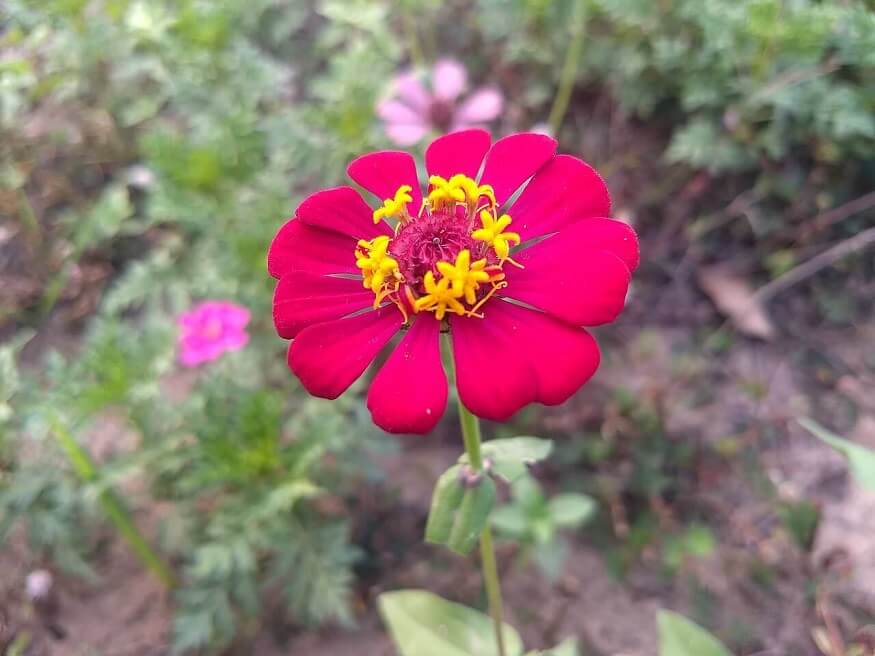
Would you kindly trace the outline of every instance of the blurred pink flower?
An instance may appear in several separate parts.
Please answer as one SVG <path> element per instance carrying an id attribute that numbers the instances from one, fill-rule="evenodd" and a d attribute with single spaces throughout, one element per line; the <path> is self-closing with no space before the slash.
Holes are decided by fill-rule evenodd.
<path id="1" fill-rule="evenodd" d="M 460 97 L 467 87 L 467 72 L 460 62 L 450 59 L 441 59 L 434 65 L 431 75 L 431 91 L 425 87 L 415 73 L 408 71 L 397 76 L 394 81 L 392 96 L 377 105 L 377 114 L 384 123 L 387 134 L 391 141 L 401 146 L 409 146 L 419 141 L 432 130 L 442 133 L 451 132 L 472 127 L 480 127 L 499 116 L 503 108 L 503 96 L 499 90 L 490 86 L 480 87 L 460 102 Z"/>
<path id="2" fill-rule="evenodd" d="M 180 363 L 187 367 L 193 367 L 217 359 L 225 352 L 239 350 L 248 342 L 249 336 L 245 328 L 250 319 L 250 313 L 248 309 L 228 301 L 206 301 L 194 306 L 191 310 L 180 315 L 177 321 L 179 329 L 178 342 Z"/>

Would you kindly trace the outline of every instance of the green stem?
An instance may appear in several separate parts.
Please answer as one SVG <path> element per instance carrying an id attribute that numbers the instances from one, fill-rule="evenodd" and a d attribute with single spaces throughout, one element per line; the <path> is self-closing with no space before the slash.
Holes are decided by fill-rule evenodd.
<path id="1" fill-rule="evenodd" d="M 563 65 L 557 90 L 549 116 L 548 121 L 553 136 L 557 137 L 569 103 L 575 80 L 582 49 L 585 21 L 585 0 L 579 0 L 576 4 L 573 19 L 571 41 L 569 45 Z"/>
<path id="2" fill-rule="evenodd" d="M 176 580 L 171 570 L 152 549 L 137 528 L 128 512 L 121 501 L 111 489 L 105 488 L 98 495 L 99 502 L 104 512 L 144 565 L 168 588 L 176 587 Z M 68 431 L 57 421 L 52 421 L 52 432 L 79 477 L 86 483 L 96 483 L 99 479 L 98 470 L 88 454 Z"/>
<path id="3" fill-rule="evenodd" d="M 461 427 L 466 454 L 468 455 L 470 467 L 479 472 L 483 467 L 481 451 L 481 435 L 479 421 L 459 400 L 458 406 L 459 410 Z"/>
<path id="4" fill-rule="evenodd" d="M 415 68 L 425 68 L 425 58 L 419 43 L 416 27 L 416 20 L 410 7 L 406 7 L 404 11 L 403 19 L 405 31 L 411 58 Z"/>
<path id="5" fill-rule="evenodd" d="M 20 189 L 19 196 L 20 216 L 26 228 L 34 242 L 38 243 L 42 243 L 42 230 L 38 219 L 27 195 L 24 190 Z"/>
<path id="6" fill-rule="evenodd" d="M 482 571 L 488 600 L 489 611 L 493 621 L 498 652 L 498 656 L 506 656 L 503 632 L 503 607 L 497 563 L 492 538 L 491 530 L 488 523 L 481 534 L 480 547 Z M 459 401 L 458 405 L 462 432 L 465 449 L 471 467 L 476 471 L 480 471 L 484 468 L 481 451 L 481 434 L 479 420 Z"/>
<path id="7" fill-rule="evenodd" d="M 489 609 L 493 620 L 495 635 L 499 656 L 506 656 L 503 632 L 503 605 L 497 564 L 490 527 L 487 525 L 481 536 L 480 550 L 483 573 L 487 594 Z"/>

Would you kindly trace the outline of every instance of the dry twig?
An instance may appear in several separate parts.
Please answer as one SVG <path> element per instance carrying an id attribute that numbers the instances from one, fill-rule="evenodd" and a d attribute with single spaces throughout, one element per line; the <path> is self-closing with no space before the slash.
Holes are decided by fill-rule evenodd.
<path id="1" fill-rule="evenodd" d="M 754 297 L 759 301 L 765 302 L 780 293 L 849 255 L 865 248 L 875 242 L 875 226 L 841 242 L 806 261 L 761 287 L 755 292 Z"/>

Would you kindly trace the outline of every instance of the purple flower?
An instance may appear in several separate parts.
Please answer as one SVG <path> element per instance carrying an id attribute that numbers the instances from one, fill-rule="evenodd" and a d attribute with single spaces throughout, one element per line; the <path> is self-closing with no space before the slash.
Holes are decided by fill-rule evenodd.
<path id="1" fill-rule="evenodd" d="M 425 87 L 415 73 L 408 71 L 397 76 L 394 81 L 392 96 L 378 105 L 376 114 L 383 120 L 388 138 L 399 146 L 409 146 L 419 141 L 432 130 L 442 133 L 451 132 L 471 127 L 479 127 L 499 116 L 503 108 L 503 96 L 497 88 L 491 86 L 481 87 L 475 90 L 464 100 L 458 100 L 467 87 L 467 72 L 460 62 L 450 59 L 442 59 L 435 64 L 431 74 L 431 92 Z"/>
<path id="2" fill-rule="evenodd" d="M 245 328 L 250 319 L 250 313 L 248 309 L 228 301 L 205 301 L 179 316 L 177 321 L 179 329 L 178 342 L 180 363 L 187 367 L 193 367 L 217 359 L 225 352 L 239 350 L 248 342 L 249 336 Z"/>

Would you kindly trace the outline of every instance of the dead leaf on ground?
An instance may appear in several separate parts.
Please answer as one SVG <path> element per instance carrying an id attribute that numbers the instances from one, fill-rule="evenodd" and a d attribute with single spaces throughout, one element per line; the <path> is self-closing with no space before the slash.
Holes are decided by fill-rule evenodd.
<path id="1" fill-rule="evenodd" d="M 757 299 L 753 288 L 746 280 L 733 272 L 727 267 L 718 265 L 699 269 L 697 274 L 699 285 L 720 311 L 730 319 L 738 330 L 746 335 L 766 340 L 773 339 L 776 332 L 774 326 L 761 302 Z"/>

